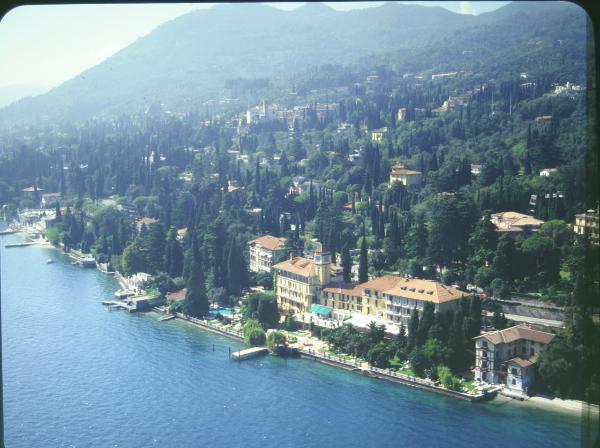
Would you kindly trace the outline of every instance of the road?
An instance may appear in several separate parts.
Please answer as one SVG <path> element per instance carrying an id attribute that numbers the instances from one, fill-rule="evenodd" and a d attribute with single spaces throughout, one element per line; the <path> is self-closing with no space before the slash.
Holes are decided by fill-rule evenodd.
<path id="1" fill-rule="evenodd" d="M 513 314 L 505 314 L 505 317 L 510 320 L 514 321 L 518 323 L 523 322 L 550 327 L 560 328 L 564 327 L 564 323 L 561 321 L 545 319 L 519 315 Z M 488 311 L 487 314 L 488 317 L 492 317 L 494 313 Z"/>

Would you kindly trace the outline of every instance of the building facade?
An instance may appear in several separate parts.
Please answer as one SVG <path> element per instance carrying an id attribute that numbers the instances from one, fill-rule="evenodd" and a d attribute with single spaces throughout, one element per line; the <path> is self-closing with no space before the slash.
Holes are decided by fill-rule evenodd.
<path id="1" fill-rule="evenodd" d="M 458 304 L 460 299 L 468 294 L 453 287 L 447 286 L 435 281 L 416 279 L 411 279 L 389 275 L 385 275 L 356 286 L 343 284 L 337 285 L 330 285 L 324 288 L 320 303 L 335 310 L 342 310 L 350 313 L 359 313 L 394 324 L 407 324 L 413 309 L 423 311 L 426 302 L 433 302 L 436 312 L 443 312 L 454 309 Z"/>
<path id="2" fill-rule="evenodd" d="M 263 272 L 270 273 L 274 264 L 275 264 L 280 257 L 284 256 L 288 250 L 285 248 L 286 238 L 282 238 L 269 235 L 264 235 L 247 243 L 249 248 L 249 270 L 258 273 Z"/>
<path id="3" fill-rule="evenodd" d="M 509 328 L 484 334 L 474 338 L 476 353 L 475 379 L 492 384 L 503 384 L 509 389 L 526 393 L 535 381 L 535 369 L 539 352 L 545 348 L 554 338 L 553 334 L 533 329 L 525 323 Z"/>
<path id="4" fill-rule="evenodd" d="M 278 305 L 283 311 L 292 311 L 296 313 L 309 313 L 313 304 L 320 304 L 319 300 L 324 287 L 330 283 L 341 283 L 342 275 L 342 268 L 330 262 L 331 258 L 328 250 L 321 246 L 315 252 L 313 260 L 302 257 L 291 257 L 287 260 L 273 266 L 276 277 L 276 290 Z"/>
<path id="5" fill-rule="evenodd" d="M 573 229 L 575 233 L 586 236 L 591 243 L 595 245 L 600 245 L 600 224 L 598 211 L 589 210 L 585 213 L 575 215 L 575 222 Z"/>

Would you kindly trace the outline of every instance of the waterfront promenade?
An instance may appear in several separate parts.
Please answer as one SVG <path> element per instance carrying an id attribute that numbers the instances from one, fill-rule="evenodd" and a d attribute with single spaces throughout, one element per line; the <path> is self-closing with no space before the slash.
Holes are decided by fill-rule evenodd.
<path id="1" fill-rule="evenodd" d="M 486 393 L 472 394 L 451 390 L 437 385 L 432 381 L 428 379 L 423 379 L 396 372 L 391 369 L 382 369 L 371 366 L 364 367 L 350 361 L 341 356 L 325 353 L 319 353 L 317 350 L 309 348 L 301 348 L 296 345 L 292 346 L 299 355 L 332 366 L 345 369 L 351 372 L 402 384 L 421 389 L 443 394 L 452 397 L 470 401 L 481 401 L 493 398 L 497 393 L 497 389 L 495 388 Z M 243 332 L 231 328 L 218 325 L 209 320 L 195 318 L 181 313 L 173 313 L 177 318 L 185 321 L 205 329 L 231 338 L 240 341 L 244 341 Z"/>

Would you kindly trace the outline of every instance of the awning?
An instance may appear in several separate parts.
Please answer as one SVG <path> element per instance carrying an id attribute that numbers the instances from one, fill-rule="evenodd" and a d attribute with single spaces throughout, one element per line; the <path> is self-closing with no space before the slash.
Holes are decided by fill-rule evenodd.
<path id="1" fill-rule="evenodd" d="M 314 304 L 311 308 L 311 313 L 313 313 L 325 316 L 331 316 L 332 312 L 332 308 L 321 305 Z"/>

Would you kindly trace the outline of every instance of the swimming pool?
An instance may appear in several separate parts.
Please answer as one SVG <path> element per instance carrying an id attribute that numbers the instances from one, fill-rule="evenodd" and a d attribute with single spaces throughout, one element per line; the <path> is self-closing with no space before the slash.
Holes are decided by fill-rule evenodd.
<path id="1" fill-rule="evenodd" d="M 215 315 L 222 314 L 220 315 L 227 316 L 233 316 L 235 313 L 236 312 L 232 309 L 224 308 L 220 308 L 218 309 L 214 309 L 209 311 L 210 314 Z"/>

